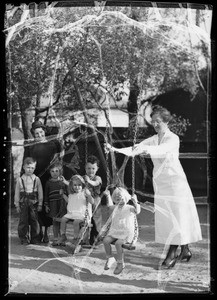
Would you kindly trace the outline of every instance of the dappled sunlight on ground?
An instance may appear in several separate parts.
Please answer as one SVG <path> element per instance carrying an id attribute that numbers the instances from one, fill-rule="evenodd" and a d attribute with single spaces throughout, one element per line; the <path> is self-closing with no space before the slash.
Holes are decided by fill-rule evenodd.
<path id="1" fill-rule="evenodd" d="M 10 293 L 26 293 L 30 294 L 34 293 L 39 294 L 45 293 L 52 294 L 104 294 L 159 293 L 208 293 L 210 285 L 209 248 L 209 241 L 208 226 L 202 225 L 203 240 L 191 245 L 191 250 L 193 254 L 192 259 L 188 262 L 177 263 L 173 269 L 169 270 L 161 270 L 159 267 L 164 257 L 163 246 L 154 242 L 154 227 L 152 222 L 149 226 L 140 226 L 140 233 L 138 242 L 134 251 L 125 250 L 125 267 L 122 273 L 118 275 L 113 274 L 116 263 L 111 266 L 110 270 L 104 271 L 105 255 L 102 243 L 95 249 L 85 249 L 73 256 L 73 249 L 70 242 L 73 237 L 72 226 L 68 225 L 67 232 L 68 241 L 66 247 L 52 247 L 52 228 L 49 229 L 50 239 L 50 243 L 37 245 L 20 245 L 17 235 L 17 228 L 18 220 L 17 215 L 13 212 L 11 220 L 9 247 L 9 275 Z M 140 220 L 148 220 L 150 212 L 143 211 Z M 116 255 L 114 246 L 113 248 L 114 256 Z"/>

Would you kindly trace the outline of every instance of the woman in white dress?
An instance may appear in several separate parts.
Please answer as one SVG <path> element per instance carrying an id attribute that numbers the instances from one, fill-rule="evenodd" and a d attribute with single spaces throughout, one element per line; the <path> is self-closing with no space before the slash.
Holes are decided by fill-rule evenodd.
<path id="1" fill-rule="evenodd" d="M 153 172 L 154 199 L 155 211 L 155 242 L 170 246 L 169 247 L 166 257 L 162 264 L 163 268 L 172 268 L 175 264 L 177 260 L 184 260 L 189 261 L 192 255 L 187 244 L 196 242 L 202 239 L 201 230 L 197 211 L 193 196 L 186 177 L 179 159 L 179 148 L 180 144 L 179 137 L 169 130 L 168 124 L 171 119 L 171 114 L 167 109 L 160 107 L 155 107 L 151 113 L 152 123 L 157 134 L 132 147 L 123 148 L 119 149 L 107 144 L 109 150 L 118 152 L 129 156 L 142 155 L 150 155 L 154 165 Z M 176 252 L 179 245 L 181 246 L 181 252 L 178 257 Z"/>

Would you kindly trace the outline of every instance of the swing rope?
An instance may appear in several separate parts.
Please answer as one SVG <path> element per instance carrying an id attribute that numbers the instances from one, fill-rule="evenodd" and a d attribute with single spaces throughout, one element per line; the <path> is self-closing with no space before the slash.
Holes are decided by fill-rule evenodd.
<path id="1" fill-rule="evenodd" d="M 135 248 L 136 248 L 134 244 L 137 239 L 139 231 L 136 215 L 136 213 L 134 213 L 134 235 L 132 240 L 131 243 L 127 243 L 122 245 L 123 248 L 130 250 L 135 250 Z M 135 156 L 132 156 L 132 197 L 134 197 L 135 193 Z M 138 113 L 139 109 L 138 108 L 135 121 L 135 125 L 133 141 L 133 149 L 135 146 L 137 137 L 138 125 Z"/>
<path id="2" fill-rule="evenodd" d="M 81 241 L 82 243 L 83 238 L 85 233 L 88 228 L 88 227 L 92 227 L 92 225 L 90 226 L 91 225 L 87 222 L 87 218 L 89 214 L 88 209 L 88 203 L 87 201 L 87 205 L 86 209 L 84 222 L 83 229 L 81 233 L 81 237 L 80 237 L 78 242 L 77 242 L 74 253 L 75 253 L 79 252 Z M 85 127 L 85 165 L 87 164 L 88 156 L 88 130 L 86 125 Z M 110 177 L 109 169 L 108 168 L 108 163 L 106 168 L 107 174 L 107 183 L 109 183 Z M 100 205 L 101 201 L 99 201 L 97 205 L 95 207 L 93 212 L 91 213 L 94 215 L 99 205 Z M 83 245 L 84 248 L 89 248 L 89 245 Z M 107 133 L 106 131 L 105 136 L 107 139 Z M 106 130 L 107 128 L 109 126 L 106 126 Z M 106 162 L 107 164 L 107 160 L 106 158 Z M 91 244 L 90 247 L 92 247 Z"/>
<path id="3" fill-rule="evenodd" d="M 108 162 L 109 157 L 109 153 L 106 149 L 106 145 L 104 151 L 105 149 L 106 167 L 106 173 L 107 183 L 107 187 L 109 186 L 111 182 L 110 181 L 110 172 Z M 107 110 L 105 111 L 106 119 L 106 126 L 104 140 L 105 138 L 105 146 L 108 142 L 108 137 L 109 125 L 108 120 L 110 116 L 109 108 L 107 112 Z"/>
<path id="4" fill-rule="evenodd" d="M 137 239 L 138 235 L 138 229 L 139 231 L 136 215 L 136 213 L 134 213 L 134 235 L 132 240 L 130 243 L 126 243 L 122 244 L 122 248 L 129 250 L 135 250 L 135 248 L 136 248 L 134 244 Z M 102 229 L 101 232 L 103 232 L 103 237 L 102 235 L 100 239 L 100 233 L 99 236 L 99 240 L 103 239 L 108 233 L 111 225 L 112 219 L 112 217 L 116 211 L 116 210 L 119 206 L 117 205 L 111 215 Z M 135 157 L 132 157 L 132 196 L 134 196 L 135 192 Z M 138 125 L 138 109 L 137 112 L 135 122 L 135 127 L 133 141 L 133 147 L 135 146 L 137 137 Z M 109 153 L 106 148 L 105 150 L 107 167 L 107 189 L 110 184 L 110 175 L 108 165 L 108 158 Z M 108 119 L 106 119 L 106 124 L 105 137 L 104 135 L 105 141 L 105 146 L 108 142 Z M 109 118 L 109 112 L 108 110 L 107 118 Z"/>
<path id="5" fill-rule="evenodd" d="M 88 130 L 86 125 L 85 128 L 85 137 L 84 135 L 85 141 L 85 165 L 86 167 L 88 156 Z"/>
<path id="6" fill-rule="evenodd" d="M 82 246 L 83 245 L 81 245 L 85 234 L 89 226 L 90 227 L 91 227 L 90 220 L 91 220 L 90 217 L 88 207 L 88 201 L 86 198 L 86 207 L 84 221 L 82 223 L 81 228 L 79 232 L 79 237 L 77 242 L 75 246 L 74 253 L 75 254 L 79 252 Z M 88 218 L 89 216 L 89 220 L 88 222 Z"/>
<path id="7" fill-rule="evenodd" d="M 134 243 L 138 236 L 138 225 L 137 221 L 136 214 L 135 212 L 134 219 L 134 235 L 132 240 L 131 243 L 127 243 L 122 245 L 123 248 L 130 250 L 134 250 L 135 248 Z M 105 145 L 108 143 L 109 130 L 110 110 L 109 99 L 108 101 L 108 106 L 105 112 L 106 122 L 105 134 L 104 137 L 105 141 Z M 111 184 L 111 179 L 109 167 L 108 163 L 109 157 L 109 151 L 107 151 L 105 146 L 106 170 L 107 186 L 106 190 Z M 134 196 L 135 192 L 135 157 L 132 157 L 132 196 Z M 133 141 L 133 147 L 135 146 L 137 137 L 138 125 L 138 113 L 140 106 L 140 102 L 139 104 L 139 108 L 137 109 L 137 113 L 135 119 L 135 127 Z M 85 137 L 86 135 L 85 142 L 85 163 L 87 160 L 87 154 L 88 156 L 87 149 L 88 145 L 87 138 L 87 127 L 85 133 Z M 114 214 L 115 210 L 114 210 L 108 221 L 106 223 L 106 230 L 105 235 L 107 234 L 111 225 L 111 223 L 112 215 Z M 114 166 L 114 157 L 110 157 L 112 158 L 112 163 Z M 120 183 L 118 179 L 119 185 Z"/>
<path id="8" fill-rule="evenodd" d="M 82 223 L 82 225 L 79 233 L 79 237 L 77 242 L 75 246 L 74 253 L 75 254 L 79 252 L 82 246 L 82 242 L 84 238 L 86 231 L 92 227 L 91 220 L 89 213 L 88 206 L 88 201 L 86 198 L 86 207 L 84 220 Z M 85 141 L 85 166 L 86 166 L 88 158 L 88 129 L 86 125 L 85 127 L 85 131 L 84 135 Z M 93 216 L 95 212 L 96 211 L 93 211 Z M 85 245 L 86 247 L 90 245 Z M 89 216 L 89 220 L 88 222 L 88 218 Z"/>

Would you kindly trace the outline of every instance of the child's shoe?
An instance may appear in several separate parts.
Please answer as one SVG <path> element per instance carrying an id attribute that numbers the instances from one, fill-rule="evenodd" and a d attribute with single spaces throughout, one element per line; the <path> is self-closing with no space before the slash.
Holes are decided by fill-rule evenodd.
<path id="1" fill-rule="evenodd" d="M 47 234 L 46 233 L 43 237 L 42 242 L 45 243 L 49 243 L 49 238 Z"/>
<path id="2" fill-rule="evenodd" d="M 67 239 L 65 234 L 62 234 L 59 240 L 58 241 L 58 245 L 65 246 L 65 243 Z"/>
<path id="3" fill-rule="evenodd" d="M 30 239 L 30 244 L 39 245 L 41 244 L 41 241 L 38 239 L 32 239 L 31 241 Z"/>
<path id="4" fill-rule="evenodd" d="M 27 239 L 21 239 L 20 241 L 21 245 L 29 245 L 30 243 L 31 242 Z"/>
<path id="5" fill-rule="evenodd" d="M 124 263 L 120 262 L 118 262 L 116 267 L 114 271 L 114 275 L 115 274 L 117 275 L 121 273 L 125 266 Z"/>
<path id="6" fill-rule="evenodd" d="M 94 246 L 90 245 L 90 244 L 87 240 L 87 242 L 82 241 L 81 244 L 82 248 L 86 249 L 90 249 Z"/>
<path id="7" fill-rule="evenodd" d="M 97 246 L 103 243 L 103 240 L 105 236 L 98 236 L 95 241 L 94 244 Z"/>
<path id="8" fill-rule="evenodd" d="M 115 261 L 115 258 L 113 257 L 109 257 L 106 262 L 105 267 L 104 265 L 104 270 L 106 270 L 110 269 L 110 268 Z"/>
<path id="9" fill-rule="evenodd" d="M 78 237 L 74 237 L 72 240 L 72 244 L 76 245 L 78 243 L 79 239 Z"/>
<path id="10" fill-rule="evenodd" d="M 58 239 L 54 239 L 51 245 L 54 246 L 58 246 L 59 244 L 59 243 Z"/>

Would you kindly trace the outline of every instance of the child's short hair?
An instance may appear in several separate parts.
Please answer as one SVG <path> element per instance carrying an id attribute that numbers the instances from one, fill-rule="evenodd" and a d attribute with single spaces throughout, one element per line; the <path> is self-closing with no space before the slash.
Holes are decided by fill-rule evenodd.
<path id="1" fill-rule="evenodd" d="M 82 185 L 82 189 L 84 189 L 86 185 L 85 186 L 85 181 L 81 175 L 75 174 L 77 175 L 73 175 L 70 180 L 69 183 L 69 184 L 68 188 L 69 192 L 74 192 L 73 185 L 73 181 L 77 181 L 77 180 L 81 182 Z"/>
<path id="2" fill-rule="evenodd" d="M 26 157 L 23 162 L 23 166 L 25 165 L 34 164 L 32 163 L 36 164 L 36 160 L 34 158 L 30 157 Z"/>
<path id="3" fill-rule="evenodd" d="M 55 162 L 53 163 L 49 166 L 49 170 L 53 169 L 54 168 L 58 168 L 59 170 L 63 170 L 61 169 L 63 168 L 61 163 L 59 162 Z"/>
<path id="4" fill-rule="evenodd" d="M 99 160 L 96 156 L 92 155 L 91 155 L 87 157 L 87 163 L 95 164 L 96 163 L 99 168 L 100 161 L 99 163 Z"/>
<path id="5" fill-rule="evenodd" d="M 112 194 L 112 200 L 115 204 L 116 202 L 115 197 L 117 193 L 121 193 L 124 197 L 125 201 L 125 203 L 129 203 L 128 202 L 131 198 L 131 196 L 127 190 L 125 188 L 121 187 L 116 187 Z"/>

